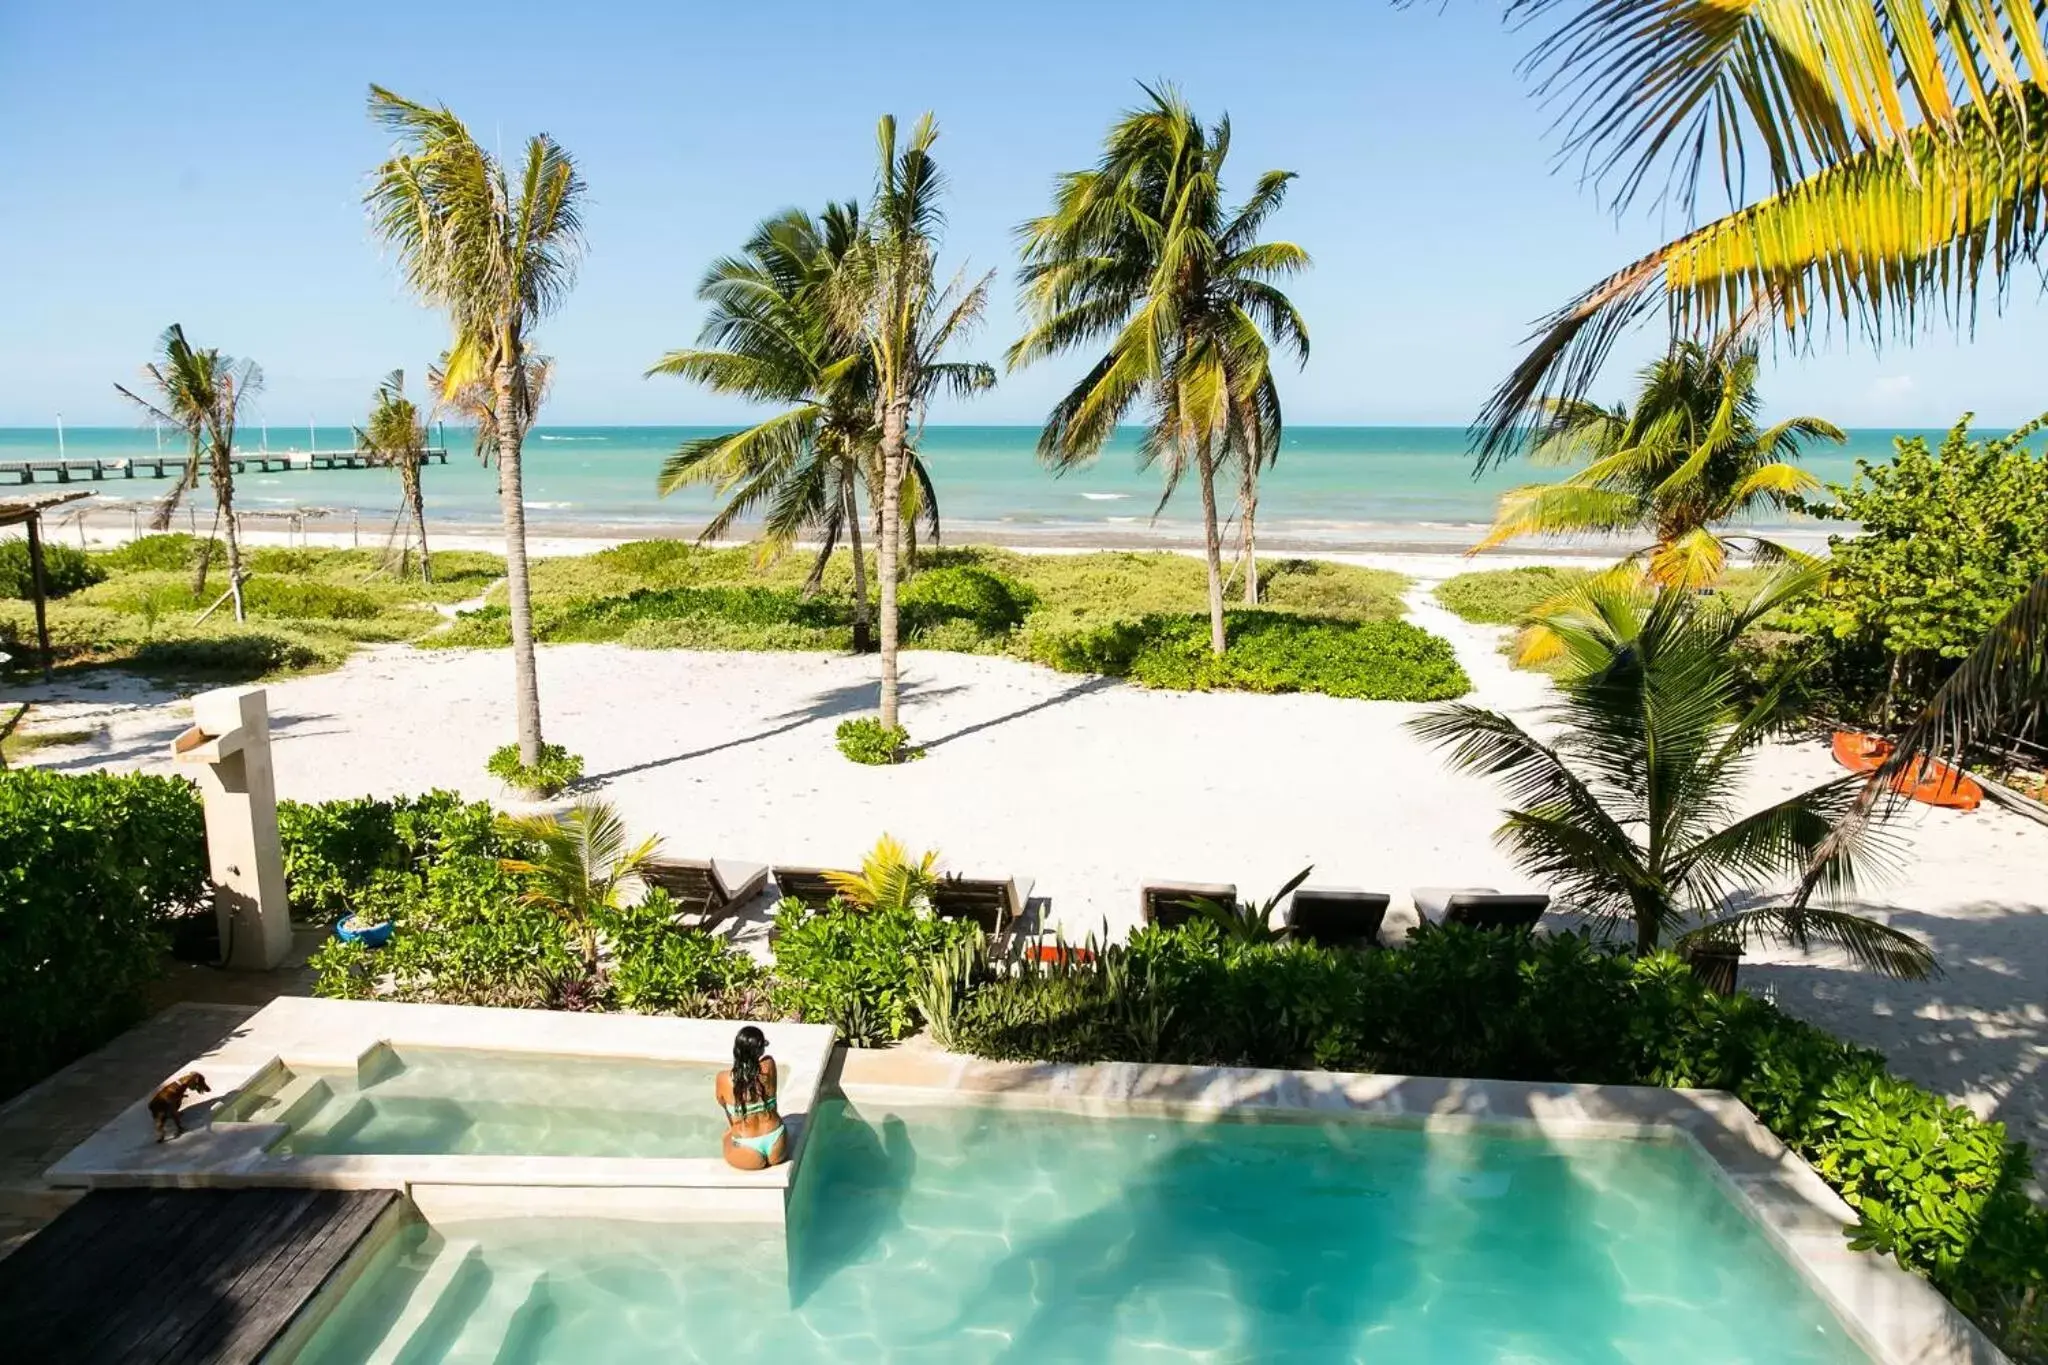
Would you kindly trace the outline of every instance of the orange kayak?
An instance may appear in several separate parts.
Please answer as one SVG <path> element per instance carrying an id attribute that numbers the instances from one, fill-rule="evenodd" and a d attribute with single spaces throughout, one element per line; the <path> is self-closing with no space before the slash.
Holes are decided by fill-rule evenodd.
<path id="1" fill-rule="evenodd" d="M 1892 778 L 1892 789 L 1924 804 L 1968 811 L 1976 810 L 1984 797 L 1981 786 L 1961 772 L 1944 763 L 1920 759 Z M 1852 772 L 1869 772 L 1877 769 L 1891 756 L 1893 745 L 1881 737 L 1839 730 L 1832 737 L 1832 750 L 1837 761 Z"/>

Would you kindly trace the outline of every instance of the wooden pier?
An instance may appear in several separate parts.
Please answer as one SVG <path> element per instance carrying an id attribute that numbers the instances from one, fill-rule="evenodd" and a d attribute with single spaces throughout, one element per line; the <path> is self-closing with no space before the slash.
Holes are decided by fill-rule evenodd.
<path id="1" fill-rule="evenodd" d="M 16 486 L 50 480 L 62 484 L 76 480 L 99 481 L 120 478 L 178 478 L 187 466 L 188 456 L 144 455 L 112 459 L 86 458 L 0 461 L 0 482 L 11 476 Z M 389 461 L 354 450 L 297 452 L 237 452 L 229 462 L 236 475 L 253 468 L 260 472 L 387 468 Z M 445 447 L 424 450 L 421 462 L 429 464 L 448 462 Z"/>
<path id="2" fill-rule="evenodd" d="M 43 1362 L 215 1363 L 233 1365 L 256 1361 L 399 1198 L 396 1192 L 307 1189 L 162 1189 L 95 1190 L 0 1262 L 0 1337 L 11 1360 Z"/>

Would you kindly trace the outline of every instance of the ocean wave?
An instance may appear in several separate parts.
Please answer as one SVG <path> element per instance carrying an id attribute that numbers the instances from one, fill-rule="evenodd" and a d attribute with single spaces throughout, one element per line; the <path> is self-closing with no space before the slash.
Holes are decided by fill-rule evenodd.
<path id="1" fill-rule="evenodd" d="M 576 506 L 574 502 L 564 501 L 546 501 L 524 500 L 522 505 L 527 508 L 549 510 L 564 510 Z"/>
<path id="2" fill-rule="evenodd" d="M 1096 501 L 1108 501 L 1127 500 L 1131 495 L 1124 493 L 1083 492 L 1081 496 L 1087 500 Z"/>
<path id="3" fill-rule="evenodd" d="M 535 439 L 542 441 L 557 442 L 602 442 L 611 439 L 602 435 L 580 436 L 545 434 L 537 434 Z"/>

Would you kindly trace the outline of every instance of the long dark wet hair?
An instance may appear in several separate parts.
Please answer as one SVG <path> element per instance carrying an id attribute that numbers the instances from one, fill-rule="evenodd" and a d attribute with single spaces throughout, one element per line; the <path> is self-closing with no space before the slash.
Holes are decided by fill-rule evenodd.
<path id="1" fill-rule="evenodd" d="M 767 1045 L 766 1037 L 759 1028 L 749 1025 L 740 1029 L 735 1036 L 732 1068 L 730 1072 L 732 1094 L 736 1103 L 764 1101 L 767 1095 L 761 1064 Z"/>

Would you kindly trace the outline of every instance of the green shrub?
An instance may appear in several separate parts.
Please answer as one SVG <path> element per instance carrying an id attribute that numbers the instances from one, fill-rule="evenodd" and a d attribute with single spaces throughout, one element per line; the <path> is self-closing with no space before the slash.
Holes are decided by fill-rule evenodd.
<path id="1" fill-rule="evenodd" d="M 911 744 L 906 730 L 900 726 L 886 726 L 876 717 L 858 717 L 841 721 L 835 732 L 836 746 L 843 755 L 853 762 L 874 766 L 891 765 L 912 761 L 923 756 L 923 750 Z"/>
<path id="2" fill-rule="evenodd" d="M 129 659 L 133 667 L 146 673 L 227 681 L 246 681 L 278 673 L 304 670 L 333 665 L 346 653 L 346 647 L 267 629 L 225 626 L 216 633 L 171 636 L 148 639 L 137 646 Z"/>
<path id="3" fill-rule="evenodd" d="M 286 884 L 293 914 L 310 917 L 338 917 L 358 908 L 356 896 L 382 872 L 420 872 L 445 853 L 497 856 L 502 844 L 492 829 L 494 814 L 487 803 L 466 803 L 456 792 L 434 791 L 418 797 L 342 799 L 310 804 L 287 800 L 278 802 L 278 822 Z"/>
<path id="4" fill-rule="evenodd" d="M 510 787 L 541 797 L 551 796 L 581 779 L 584 771 L 584 760 L 561 745 L 542 743 L 538 762 L 530 768 L 521 762 L 518 744 L 501 745 L 487 760 L 486 771 Z"/>
<path id="5" fill-rule="evenodd" d="M 1546 601 L 1592 579 L 1595 570 L 1539 566 L 1513 569 L 1476 571 L 1457 575 L 1439 584 L 1434 592 L 1439 603 L 1466 621 L 1481 624 L 1520 625 L 1527 620 L 1532 610 Z"/>
<path id="6" fill-rule="evenodd" d="M 0 997 L 0 1097 L 6 1097 L 101 1043 L 141 1016 L 143 991 L 159 970 L 168 920 L 181 913 L 206 913 L 207 883 L 202 811 L 195 790 L 184 780 L 152 776 L 94 774 L 70 777 L 27 768 L 0 772 Z"/>
<path id="7" fill-rule="evenodd" d="M 61 598 L 101 581 L 107 576 L 102 565 L 82 550 L 45 540 L 43 544 L 43 584 L 46 598 Z M 0 596 L 29 600 L 34 596 L 34 582 L 26 538 L 0 539 Z"/>
<path id="8" fill-rule="evenodd" d="M 731 1012 L 731 1001 L 765 982 L 767 974 L 752 958 L 716 935 L 677 924 L 678 909 L 665 891 L 656 888 L 639 905 L 607 913 L 599 926 L 614 955 L 609 972 L 613 1003 L 624 1010 L 728 1018 L 751 1016 Z"/>
<path id="9" fill-rule="evenodd" d="M 199 550 L 203 542 L 187 533 L 163 533 L 140 537 L 114 549 L 100 553 L 97 558 L 108 569 L 127 571 L 139 570 L 189 573 L 195 569 Z M 215 538 L 207 547 L 209 562 L 214 567 L 224 567 L 226 562 L 225 544 Z"/>
<path id="10" fill-rule="evenodd" d="M 913 639 L 944 625 L 966 622 L 984 636 L 1004 636 L 1020 625 L 1036 602 L 1036 595 L 1020 583 L 992 570 L 968 565 L 933 568 L 919 574 L 902 587 L 898 600 L 904 632 Z"/>
<path id="11" fill-rule="evenodd" d="M 815 911 L 789 899 L 780 906 L 776 918 L 774 999 L 777 1007 L 803 1021 L 832 1023 L 853 1046 L 871 1046 L 905 1037 L 918 1027 L 913 993 L 927 957 L 976 932 L 971 924 L 927 916 L 902 908 L 859 909 L 839 902 Z"/>

